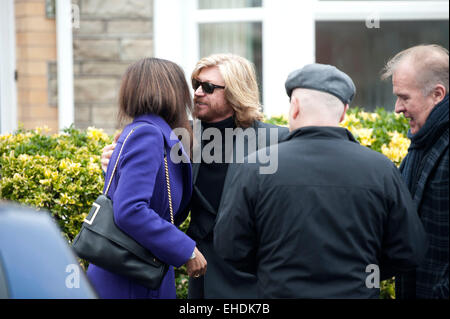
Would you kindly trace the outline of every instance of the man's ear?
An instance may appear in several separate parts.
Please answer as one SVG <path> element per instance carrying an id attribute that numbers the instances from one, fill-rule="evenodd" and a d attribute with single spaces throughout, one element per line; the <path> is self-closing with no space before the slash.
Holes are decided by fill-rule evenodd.
<path id="1" fill-rule="evenodd" d="M 435 106 L 436 105 L 442 101 L 445 97 L 448 92 L 446 92 L 446 88 L 441 84 L 437 84 L 431 94 L 434 101 Z"/>
<path id="2" fill-rule="evenodd" d="M 298 117 L 300 113 L 300 103 L 299 99 L 295 96 L 292 96 L 291 99 L 291 118 L 292 116 L 293 120 L 297 120 Z"/>
<path id="3" fill-rule="evenodd" d="M 349 104 L 346 104 L 344 108 L 344 110 L 339 121 L 340 124 L 344 119 L 346 114 L 346 112 L 347 112 L 349 108 Z"/>

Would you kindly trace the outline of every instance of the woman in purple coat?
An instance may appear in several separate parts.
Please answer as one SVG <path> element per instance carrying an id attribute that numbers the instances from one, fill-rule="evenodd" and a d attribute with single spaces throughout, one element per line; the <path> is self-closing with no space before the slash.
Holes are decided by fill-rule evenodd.
<path id="1" fill-rule="evenodd" d="M 147 58 L 132 64 L 124 74 L 119 95 L 119 118 L 122 122 L 126 119 L 132 119 L 132 123 L 126 126 L 118 141 L 107 170 L 105 181 L 109 181 L 116 160 L 125 138 L 132 129 L 138 127 L 129 137 L 124 146 L 108 194 L 112 200 L 115 220 L 118 227 L 154 254 L 157 258 L 170 266 L 158 290 L 151 290 L 127 278 L 110 272 L 91 263 L 86 274 L 101 298 L 152 298 L 167 299 L 176 298 L 176 292 L 173 266 L 178 267 L 186 264 L 189 276 L 199 277 L 206 272 L 206 261 L 196 247 L 196 243 L 171 223 L 168 195 L 165 176 L 164 155 L 170 153 L 172 147 L 177 146 L 186 160 L 176 164 L 167 156 L 174 217 L 186 207 L 190 199 L 192 190 L 191 165 L 181 142 L 170 133 L 176 128 L 184 128 L 191 132 L 187 112 L 192 111 L 192 101 L 183 71 L 179 66 L 169 61 L 153 58 Z"/>

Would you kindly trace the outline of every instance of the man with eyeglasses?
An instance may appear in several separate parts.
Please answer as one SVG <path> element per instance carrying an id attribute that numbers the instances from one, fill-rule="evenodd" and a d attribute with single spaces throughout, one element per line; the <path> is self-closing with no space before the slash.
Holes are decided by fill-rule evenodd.
<path id="1" fill-rule="evenodd" d="M 184 214 L 179 214 L 182 219 L 191 211 L 191 221 L 187 233 L 196 243 L 208 263 L 207 273 L 203 276 L 189 279 L 188 297 L 192 299 L 213 298 L 256 298 L 256 276 L 237 271 L 222 261 L 214 249 L 213 242 L 216 217 L 225 203 L 234 198 L 223 198 L 221 193 L 228 188 L 235 186 L 230 183 L 229 177 L 234 168 L 251 152 L 279 142 L 289 134 L 288 128 L 280 127 L 262 122 L 263 116 L 259 99 L 259 91 L 254 66 L 247 60 L 234 54 L 216 54 L 201 59 L 196 65 L 191 77 L 194 93 L 194 146 L 196 135 L 196 128 L 200 128 L 201 134 L 198 141 L 200 147 L 201 161 L 193 161 L 193 194 L 190 207 Z M 102 167 L 106 167 L 111 152 L 108 146 L 102 154 Z M 218 147 L 211 148 L 211 152 L 203 151 L 212 143 Z M 232 130 L 233 134 L 231 139 L 225 138 Z M 222 150 L 221 154 L 214 154 L 218 149 Z M 254 144 L 255 148 L 249 147 Z"/>

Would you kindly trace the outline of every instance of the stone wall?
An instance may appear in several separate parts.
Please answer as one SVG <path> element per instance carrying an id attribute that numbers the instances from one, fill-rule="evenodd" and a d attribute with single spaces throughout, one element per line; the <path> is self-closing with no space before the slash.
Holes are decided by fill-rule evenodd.
<path id="1" fill-rule="evenodd" d="M 80 28 L 73 31 L 74 58 L 75 125 L 79 128 L 84 128 L 91 126 L 105 129 L 108 133 L 113 133 L 117 127 L 117 111 L 118 107 L 117 100 L 121 77 L 129 64 L 141 58 L 153 55 L 153 0 L 74 0 L 73 3 L 79 6 L 80 12 Z"/>

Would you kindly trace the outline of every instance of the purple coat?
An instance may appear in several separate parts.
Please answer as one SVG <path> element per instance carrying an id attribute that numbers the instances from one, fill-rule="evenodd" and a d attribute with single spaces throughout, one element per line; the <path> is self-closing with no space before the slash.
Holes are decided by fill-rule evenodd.
<path id="1" fill-rule="evenodd" d="M 164 165 L 164 146 L 169 155 L 172 147 L 177 143 L 182 144 L 177 140 L 171 140 L 171 128 L 161 117 L 154 115 L 144 115 L 137 118 L 125 128 L 119 139 L 108 166 L 105 182 L 105 189 L 110 177 L 119 152 L 124 140 L 132 128 L 143 125 L 131 134 L 124 147 L 108 195 L 112 199 L 116 224 L 122 230 L 152 252 L 157 258 L 171 266 L 158 290 L 152 290 L 131 281 L 127 278 L 112 273 L 92 264 L 88 268 L 87 274 L 89 279 L 101 298 L 150 298 L 167 299 L 176 298 L 176 292 L 173 266 L 180 267 L 188 261 L 195 247 L 196 243 L 170 222 L 170 215 Z M 174 164 L 168 155 L 168 162 L 174 215 L 183 210 L 189 202 L 192 191 L 191 164 Z M 183 148 L 184 155 L 188 158 Z"/>

